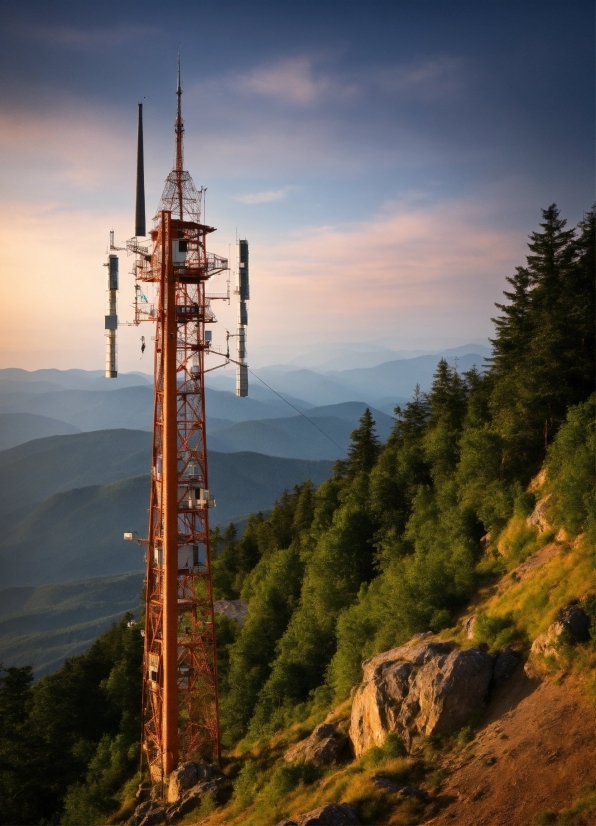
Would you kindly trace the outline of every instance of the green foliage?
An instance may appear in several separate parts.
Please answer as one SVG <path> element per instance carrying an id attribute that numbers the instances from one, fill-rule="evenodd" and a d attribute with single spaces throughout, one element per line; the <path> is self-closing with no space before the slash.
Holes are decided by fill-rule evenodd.
<path id="1" fill-rule="evenodd" d="M 367 750 L 360 760 L 361 765 L 366 768 L 375 768 L 388 760 L 406 757 L 407 751 L 404 740 L 393 732 L 389 732 L 386 737 L 381 747 L 373 746 Z"/>
<path id="2" fill-rule="evenodd" d="M 255 793 L 262 782 L 263 773 L 256 761 L 248 760 L 242 768 L 234 784 L 234 802 L 239 810 L 243 810 L 253 801 Z"/>
<path id="3" fill-rule="evenodd" d="M 363 581 L 372 577 L 372 565 L 373 551 L 371 543 L 373 527 L 369 514 L 362 506 L 349 502 L 336 510 L 331 527 L 321 536 L 306 564 L 299 604 L 292 616 L 285 632 L 279 641 L 270 675 L 261 691 L 251 727 L 253 734 L 274 730 L 294 718 L 295 705 L 308 700 L 309 694 L 323 681 L 327 666 L 334 652 L 337 619 L 341 611 L 354 600 Z M 365 478 L 357 475 L 349 486 L 361 491 L 365 486 Z"/>
<path id="4" fill-rule="evenodd" d="M 272 807 L 300 785 L 310 785 L 320 778 L 322 773 L 320 768 L 310 762 L 281 764 L 274 771 L 261 796 L 261 802 Z"/>
<path id="5" fill-rule="evenodd" d="M 474 625 L 474 641 L 477 643 L 484 643 L 488 645 L 490 653 L 495 653 L 504 648 L 509 646 L 516 641 L 518 634 L 513 616 L 510 612 L 502 616 L 494 615 L 489 615 L 483 611 L 478 611 Z"/>
<path id="6" fill-rule="evenodd" d="M 0 797 L 3 801 L 1 823 L 33 823 L 57 818 L 66 805 L 63 816 L 68 823 L 105 823 L 107 812 L 118 806 L 114 796 L 120 786 L 138 764 L 138 742 L 140 723 L 142 641 L 138 626 L 127 627 L 132 615 L 127 614 L 122 620 L 94 643 L 86 654 L 68 659 L 62 669 L 41 679 L 35 686 L 31 685 L 31 668 L 8 669 L 0 680 L 0 751 L 3 760 L 0 770 Z"/>
<path id="7" fill-rule="evenodd" d="M 298 547 L 294 546 L 263 558 L 251 574 L 249 586 L 251 595 L 250 609 L 244 625 L 236 640 L 229 649 L 229 674 L 227 678 L 228 692 L 222 691 L 221 713 L 224 742 L 231 743 L 243 736 L 254 709 L 260 690 L 269 676 L 277 642 L 285 630 L 299 597 L 303 570 Z"/>
<path id="8" fill-rule="evenodd" d="M 284 491 L 267 518 L 260 512 L 249 517 L 242 538 L 238 540 L 236 527 L 231 522 L 222 534 L 218 527 L 212 534 L 211 538 L 214 551 L 213 574 L 214 592 L 216 599 L 237 599 L 241 593 L 248 575 L 255 567 L 262 557 L 288 547 L 305 530 L 309 528 L 314 516 L 314 490 L 311 482 L 308 480 L 300 485 L 294 486 L 293 492 Z"/>
<path id="9" fill-rule="evenodd" d="M 2 803 L 0 810 L 0 824 L 34 823 L 41 815 L 51 811 L 51 791 L 40 787 L 37 774 L 43 767 L 43 758 L 40 751 L 41 741 L 28 721 L 33 697 L 31 667 L 3 669 L 0 665 L 0 799 Z"/>
<path id="10" fill-rule="evenodd" d="M 562 524 L 571 535 L 576 535 L 583 530 L 587 531 L 592 542 L 596 540 L 595 472 L 596 438 L 596 397 L 593 393 L 587 401 L 570 410 L 567 419 L 550 448 L 547 456 L 548 486 L 553 495 L 551 510 L 552 517 L 558 524 Z"/>
<path id="11" fill-rule="evenodd" d="M 595 335 L 594 251 L 596 236 L 596 210 L 592 210 L 580 224 L 578 237 L 565 228 L 565 221 L 560 218 L 555 204 L 543 210 L 542 232 L 532 233 L 526 268 L 518 267 L 515 277 L 508 279 L 514 291 L 504 293 L 510 303 L 497 305 L 503 314 L 495 320 L 497 336 L 493 342 L 492 392 L 490 404 L 495 428 L 504 440 L 503 471 L 508 478 L 519 478 L 524 486 L 543 460 L 546 450 L 566 416 L 568 408 L 584 401 L 594 389 Z"/>
<path id="12" fill-rule="evenodd" d="M 350 479 L 361 473 L 368 474 L 374 466 L 380 452 L 380 442 L 375 431 L 375 423 L 368 406 L 360 420 L 360 425 L 351 435 L 351 444 L 348 451 L 348 473 Z"/>

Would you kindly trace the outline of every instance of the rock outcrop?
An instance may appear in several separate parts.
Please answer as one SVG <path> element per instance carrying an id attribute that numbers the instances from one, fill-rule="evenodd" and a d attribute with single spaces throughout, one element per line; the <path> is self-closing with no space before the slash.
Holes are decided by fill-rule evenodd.
<path id="1" fill-rule="evenodd" d="M 471 715 L 482 708 L 493 672 L 494 662 L 492 657 L 477 647 L 459 651 L 452 642 L 417 641 L 375 656 L 363 664 L 363 681 L 354 695 L 349 735 L 357 757 L 373 746 L 382 746 L 388 732 L 394 732 L 404 739 L 407 748 L 411 749 L 414 737 L 454 731 L 463 726 Z"/>
<path id="2" fill-rule="evenodd" d="M 166 809 L 167 823 L 174 823 L 199 806 L 206 797 L 210 797 L 216 804 L 224 804 L 230 799 L 232 792 L 231 784 L 224 777 L 215 777 L 210 780 L 206 780 L 200 781 L 183 794 L 177 802 Z"/>
<path id="3" fill-rule="evenodd" d="M 552 658 L 556 660 L 560 658 L 559 649 L 562 643 L 567 642 L 571 643 L 586 642 L 590 636 L 590 618 L 579 605 L 574 604 L 566 607 L 561 610 L 556 621 L 550 625 L 546 633 L 540 635 L 533 641 L 528 659 L 524 667 L 526 675 L 533 679 L 539 678 L 543 672 L 541 658 Z"/>
<path id="4" fill-rule="evenodd" d="M 246 601 L 238 599 L 239 600 L 218 600 L 214 602 L 214 609 L 215 613 L 220 613 L 237 622 L 241 625 L 244 624 L 248 611 L 248 604 Z"/>
<path id="5" fill-rule="evenodd" d="M 133 826 L 158 826 L 166 821 L 166 809 L 154 800 L 148 800 L 137 806 L 132 817 L 129 822 Z"/>
<path id="6" fill-rule="evenodd" d="M 231 783 L 209 764 L 195 763 L 190 761 L 180 765 L 171 775 L 168 793 L 168 804 L 164 805 L 153 799 L 145 801 L 136 807 L 134 814 L 129 822 L 130 826 L 155 826 L 166 823 L 174 823 L 199 806 L 208 795 L 216 804 L 225 804 L 231 796 L 232 790 Z"/>
<path id="7" fill-rule="evenodd" d="M 187 791 L 201 781 L 208 781 L 220 773 L 211 765 L 189 761 L 180 764 L 171 774 L 169 784 L 167 796 L 167 803 L 177 803 Z"/>
<path id="8" fill-rule="evenodd" d="M 279 822 L 276 826 L 360 826 L 361 822 L 355 809 L 351 806 L 347 804 L 327 804 L 309 812 L 301 816 L 296 820 L 284 820 Z"/>
<path id="9" fill-rule="evenodd" d="M 339 763 L 349 756 L 349 741 L 338 733 L 334 725 L 327 723 L 322 723 L 315 728 L 309 737 L 293 746 L 285 753 L 284 758 L 286 762 L 294 762 L 307 761 L 319 766 L 326 766 Z"/>
<path id="10" fill-rule="evenodd" d="M 519 655 L 510 649 L 506 648 L 499 652 L 494 666 L 493 675 L 493 681 L 497 683 L 510 678 L 520 659 Z"/>
<path id="11" fill-rule="evenodd" d="M 414 787 L 408 786 L 400 785 L 389 779 L 381 776 L 373 776 L 372 781 L 376 786 L 386 791 L 405 797 L 411 796 L 422 800 L 426 799 L 427 795 L 426 793 Z"/>
<path id="12" fill-rule="evenodd" d="M 547 513 L 550 503 L 551 493 L 537 502 L 531 515 L 527 518 L 526 523 L 529 527 L 536 527 L 540 533 L 543 533 L 550 529 L 550 525 L 547 520 Z"/>

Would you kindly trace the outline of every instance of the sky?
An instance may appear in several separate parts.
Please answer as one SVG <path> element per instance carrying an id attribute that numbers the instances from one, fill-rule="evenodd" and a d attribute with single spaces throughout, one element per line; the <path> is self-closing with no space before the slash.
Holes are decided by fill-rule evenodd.
<path id="1" fill-rule="evenodd" d="M 237 236 L 250 242 L 249 354 L 267 346 L 373 341 L 401 349 L 438 349 L 486 339 L 492 334 L 491 316 L 515 267 L 525 262 L 528 234 L 538 228 L 542 209 L 555 201 L 571 226 L 576 224 L 594 201 L 594 5 L 583 0 L 440 0 L 268 0 L 201 2 L 10 2 L 0 0 L 0 227 L 2 250 L 0 324 L 0 366 L 104 369 L 105 248 L 112 228 L 119 244 L 133 235 L 137 102 L 144 104 L 147 211 L 151 219 L 173 160 L 177 49 L 181 53 L 186 166 L 198 186 L 206 187 L 206 221 L 219 230 L 209 237 L 211 251 L 233 258 Z M 119 370 L 151 370 L 150 351 L 140 358 L 140 335 L 149 340 L 153 332 L 145 325 L 119 328 Z M 119 317 L 131 321 L 132 279 L 127 274 L 131 261 L 122 253 Z M 235 322 L 236 306 L 219 303 L 213 337 L 218 344 Z M 226 289 L 222 278 L 212 290 Z"/>

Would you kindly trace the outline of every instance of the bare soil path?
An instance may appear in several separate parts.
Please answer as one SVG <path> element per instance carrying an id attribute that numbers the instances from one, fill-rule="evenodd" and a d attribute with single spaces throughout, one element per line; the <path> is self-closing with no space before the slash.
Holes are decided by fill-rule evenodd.
<path id="1" fill-rule="evenodd" d="M 579 688 L 570 680 L 558 683 L 551 679 L 541 683 L 527 678 L 519 666 L 511 679 L 496 691 L 490 702 L 487 720 L 475 738 L 447 768 L 450 773 L 441 794 L 447 805 L 440 815 L 427 823 L 437 826 L 526 826 L 537 814 L 549 810 L 557 811 L 569 807 L 587 784 L 596 781 L 595 745 L 596 741 L 596 710 Z"/>

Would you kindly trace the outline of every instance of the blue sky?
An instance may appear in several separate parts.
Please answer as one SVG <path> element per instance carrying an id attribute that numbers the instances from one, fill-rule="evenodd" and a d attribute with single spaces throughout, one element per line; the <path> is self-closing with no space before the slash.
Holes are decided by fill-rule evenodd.
<path id="1" fill-rule="evenodd" d="M 493 307 L 515 265 L 523 263 L 527 234 L 537 227 L 541 208 L 555 201 L 572 224 L 577 222 L 594 199 L 594 9 L 590 2 L 365 1 L 223 2 L 3 3 L 0 42 L 0 133 L 5 295 L 1 321 L 2 366 L 102 367 L 105 242 L 111 227 L 121 240 L 132 235 L 136 102 L 144 99 L 148 210 L 155 208 L 172 161 L 176 50 L 181 47 L 186 165 L 198 185 L 207 186 L 207 221 L 218 227 L 211 249 L 226 255 L 238 233 L 250 239 L 252 268 L 250 344 L 384 340 L 402 348 L 449 346 L 490 336 Z M 127 327 L 120 332 L 120 369 L 138 369 L 137 342 L 142 331 Z M 132 285 L 124 279 L 120 313 L 125 318 Z M 234 308 L 216 308 L 225 326 L 233 322 Z"/>

